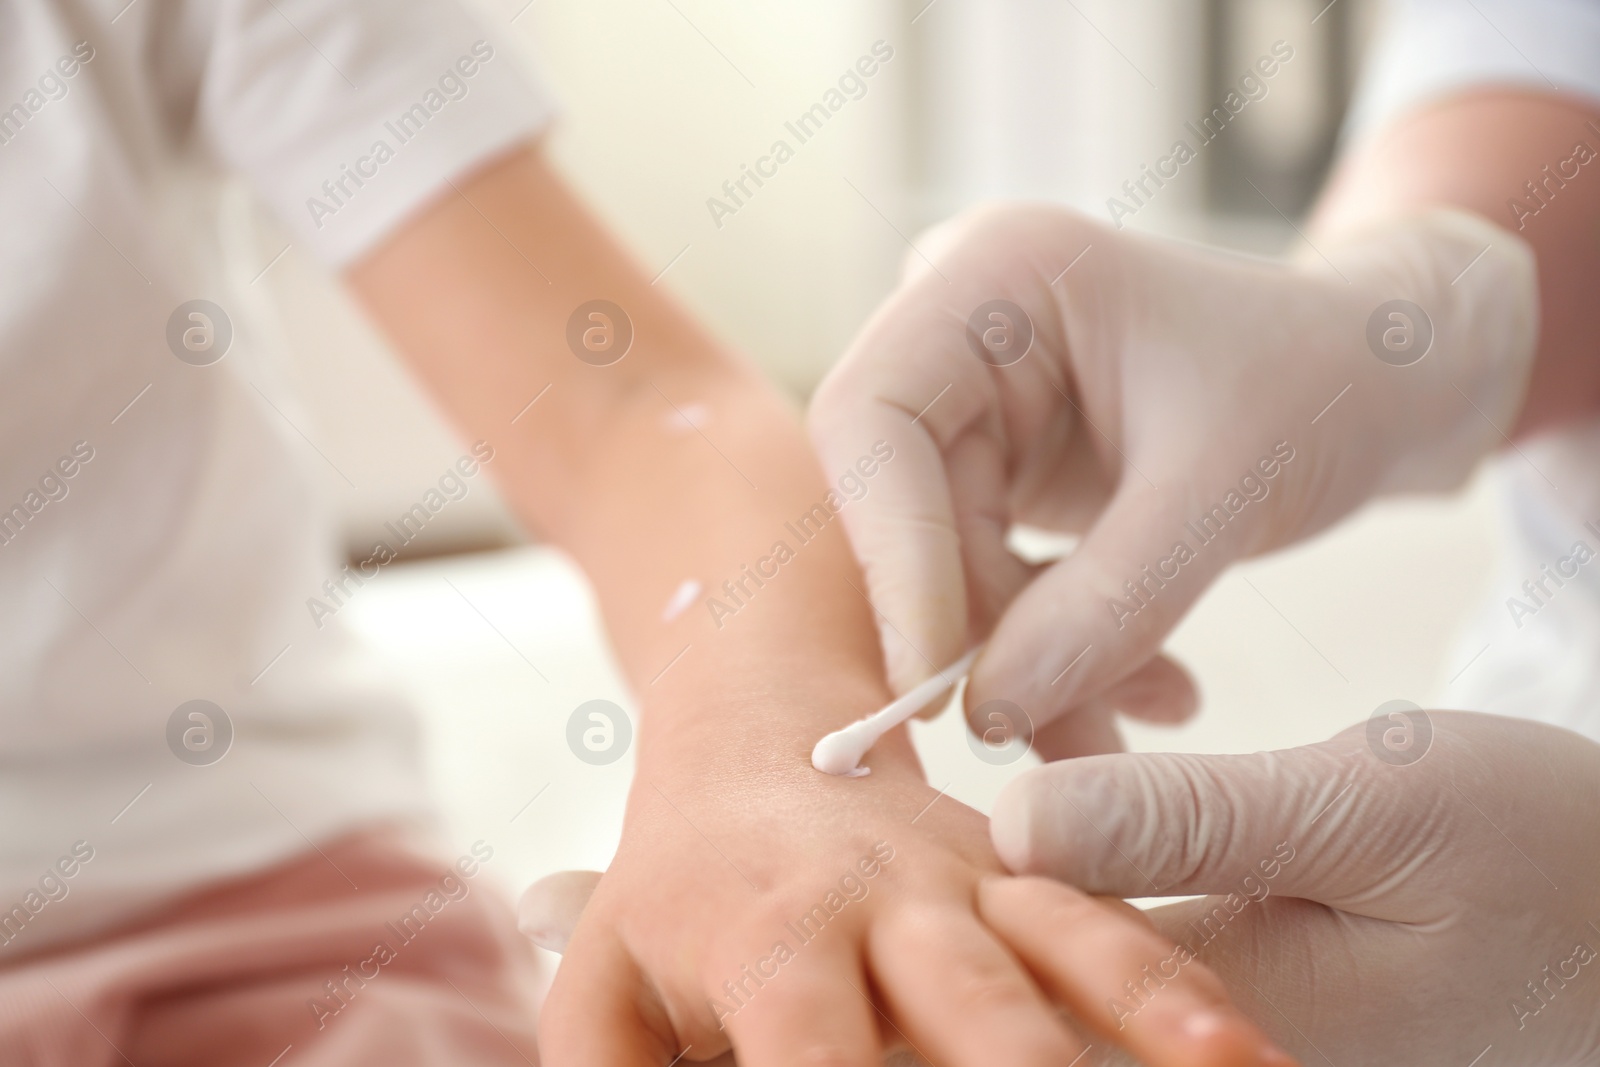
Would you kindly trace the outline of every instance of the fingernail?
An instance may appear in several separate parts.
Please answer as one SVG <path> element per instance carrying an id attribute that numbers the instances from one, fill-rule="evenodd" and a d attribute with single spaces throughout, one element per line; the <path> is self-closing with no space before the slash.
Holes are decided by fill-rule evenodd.
<path id="1" fill-rule="evenodd" d="M 1183 1031 L 1187 1037 L 1197 1040 L 1203 1040 L 1231 1027 L 1231 1022 L 1215 1012 L 1200 1012 L 1190 1017 L 1184 1024 Z"/>

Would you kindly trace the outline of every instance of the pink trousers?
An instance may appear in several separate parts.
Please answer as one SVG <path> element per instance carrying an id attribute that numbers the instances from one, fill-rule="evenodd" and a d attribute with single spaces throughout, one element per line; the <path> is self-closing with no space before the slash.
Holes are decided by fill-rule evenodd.
<path id="1" fill-rule="evenodd" d="M 40 952 L 0 967 L 0 1064 L 10 1067 L 427 1067 L 527 1067 L 538 1064 L 534 1027 L 542 982 L 532 949 L 516 930 L 511 910 L 481 875 L 463 879 L 448 859 L 427 856 L 397 830 L 375 830 L 347 837 L 256 875 L 207 888 L 129 926 L 85 942 Z"/>

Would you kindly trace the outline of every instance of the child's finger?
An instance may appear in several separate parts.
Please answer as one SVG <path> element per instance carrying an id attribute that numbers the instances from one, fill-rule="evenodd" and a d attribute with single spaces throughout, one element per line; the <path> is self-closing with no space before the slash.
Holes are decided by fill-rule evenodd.
<path id="1" fill-rule="evenodd" d="M 592 1067 L 598 1063 L 613 1067 L 659 1067 L 678 1053 L 676 1048 L 662 1055 L 675 1042 L 662 1012 L 651 1019 L 642 999 L 648 996 L 635 966 L 621 945 L 614 942 L 604 949 L 589 943 L 584 951 L 565 956 L 539 1017 L 539 1046 L 543 1067 Z"/>
<path id="2" fill-rule="evenodd" d="M 836 944 L 797 945 L 788 961 L 770 955 L 742 970 L 731 994 L 726 987 L 711 992 L 720 1019 L 733 1040 L 740 1067 L 811 1067 L 822 1064 L 840 1067 L 881 1067 L 883 1061 L 874 1009 L 854 943 L 835 938 Z M 768 978 L 748 977 L 755 971 L 772 975 Z"/>
<path id="3" fill-rule="evenodd" d="M 1042 878 L 992 878 L 979 884 L 979 915 L 1014 951 L 1056 1000 L 1099 1037 L 1126 1048 L 1151 1067 L 1239 1067 L 1245 1065 L 1284 1067 L 1294 1062 L 1230 1004 L 1222 983 L 1188 953 L 1157 934 L 1146 922 L 1121 913 L 1068 886 Z"/>
<path id="4" fill-rule="evenodd" d="M 908 1040 L 923 1058 L 942 1067 L 1055 1067 L 1072 1062 L 1084 1049 L 1084 1043 L 1073 1036 L 1025 971 L 970 912 L 952 908 L 894 912 L 873 928 L 869 941 L 869 962 L 882 996 Z"/>

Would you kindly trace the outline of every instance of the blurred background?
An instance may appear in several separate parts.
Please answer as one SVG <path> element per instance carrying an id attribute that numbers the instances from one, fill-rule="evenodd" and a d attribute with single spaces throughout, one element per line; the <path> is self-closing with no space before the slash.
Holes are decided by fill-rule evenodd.
<path id="1" fill-rule="evenodd" d="M 1284 250 L 1323 180 L 1380 6 L 1370 0 L 789 0 L 484 0 L 483 18 L 506 29 L 563 100 L 564 116 L 548 142 L 555 159 L 633 246 L 641 263 L 803 402 L 894 279 L 909 246 L 928 225 L 986 198 L 1021 197 L 1066 203 L 1105 220 L 1119 197 L 1127 226 L 1268 253 Z M 583 580 L 559 554 L 524 543 L 482 481 L 348 609 L 364 636 L 387 652 L 424 710 L 430 770 L 457 838 L 505 841 L 499 872 L 515 884 L 564 866 L 604 866 L 616 841 L 631 759 L 601 768 L 579 762 L 564 744 L 565 721 L 580 702 L 599 697 L 632 704 L 612 665 Z M 1169 646 L 1199 677 L 1206 705 L 1197 722 L 1177 730 L 1128 729 L 1132 748 L 1245 752 L 1319 740 L 1397 697 L 1424 704 L 1441 683 L 1471 667 L 1451 638 L 1483 590 L 1497 549 L 1491 497 L 1481 479 L 1456 499 L 1388 502 L 1312 543 L 1232 572 L 1206 597 Z M 360 552 L 464 450 L 326 274 L 241 192 L 228 207 L 237 269 L 247 279 L 277 254 L 249 311 L 258 337 L 274 330 L 307 401 L 307 436 L 355 485 L 329 474 L 352 552 Z M 880 40 L 894 53 L 851 101 L 734 214 L 717 219 L 706 204 Z M 1026 762 L 996 768 L 973 757 L 956 715 L 916 728 L 933 783 L 981 810 Z M 1137 203 L 1123 187 L 1202 124 L 1251 66 L 1276 48 L 1293 54 L 1238 115 L 1153 195 Z"/>

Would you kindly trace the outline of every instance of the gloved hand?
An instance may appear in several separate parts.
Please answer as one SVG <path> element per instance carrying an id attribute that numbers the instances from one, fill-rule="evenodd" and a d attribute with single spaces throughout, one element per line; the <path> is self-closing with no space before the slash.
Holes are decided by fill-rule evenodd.
<path id="1" fill-rule="evenodd" d="M 1452 487 L 1502 438 L 1520 405 L 1536 336 L 1533 257 L 1521 240 L 1475 216 L 1443 210 L 1401 220 L 1289 265 L 1121 232 L 1052 206 L 987 208 L 947 224 L 924 241 L 898 291 L 878 310 L 815 396 L 808 423 L 827 470 L 844 469 L 877 440 L 894 449 L 861 496 L 839 509 L 867 577 L 894 689 L 903 692 L 987 637 L 965 698 L 975 728 L 988 726 L 978 709 L 996 697 L 1015 702 L 1038 728 L 1056 720 L 1042 749 L 1056 755 L 1113 748 L 1108 708 L 1169 720 L 1185 716 L 1196 700 L 1186 674 L 1156 654 L 1171 627 L 1229 562 L 1306 537 L 1382 491 Z M 1083 535 L 1075 552 L 1045 570 L 1028 567 L 1008 551 L 1004 537 L 1015 522 Z"/>
<path id="2" fill-rule="evenodd" d="M 1469 1066 L 1593 1063 L 1600 1050 L 1600 746 L 1561 728 L 1469 712 L 1411 712 L 1348 730 L 1321 745 L 1246 756 L 1106 755 L 1050 764 L 1019 777 L 1000 796 L 991 827 L 998 853 L 1014 872 L 1047 874 L 1089 891 L 1131 896 L 1214 894 L 1150 912 L 1161 929 L 1218 973 L 1244 1010 L 1304 1063 Z M 1113 1013 L 1130 1020 L 1163 997 L 1163 982 L 1188 966 L 1174 956 L 1133 975 Z"/>

